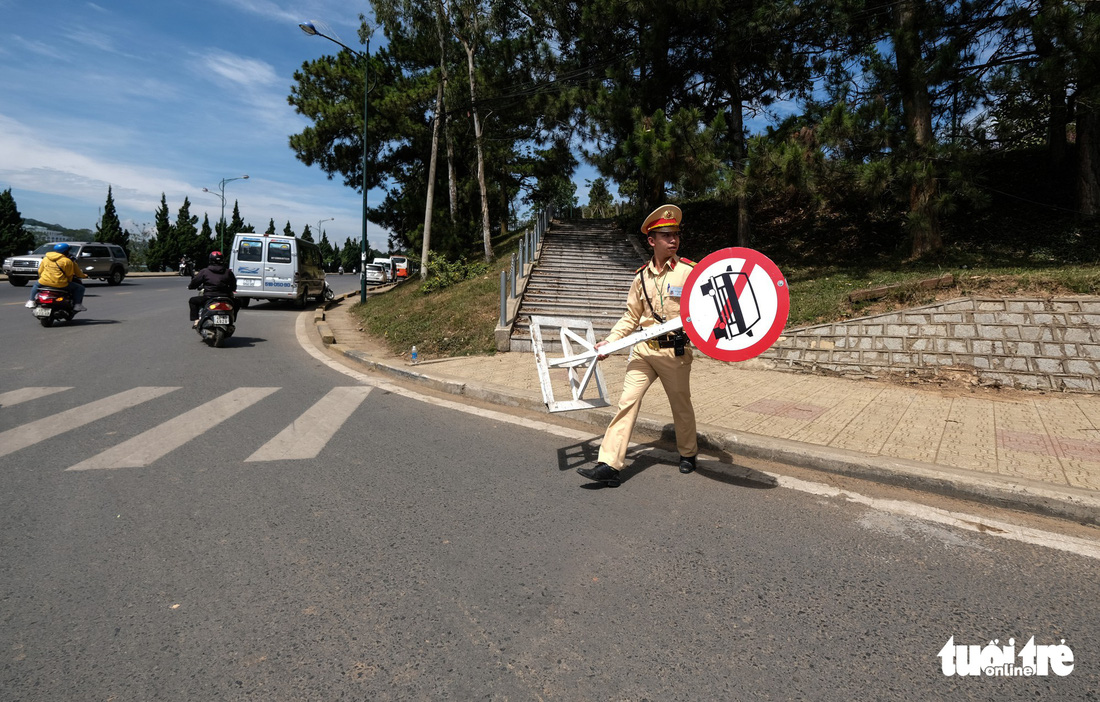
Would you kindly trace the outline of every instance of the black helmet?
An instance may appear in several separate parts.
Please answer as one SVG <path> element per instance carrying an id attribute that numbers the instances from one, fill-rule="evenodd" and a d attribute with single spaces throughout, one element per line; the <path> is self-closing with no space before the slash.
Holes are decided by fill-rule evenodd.
<path id="1" fill-rule="evenodd" d="M 223 254 L 219 251 L 212 251 L 209 257 L 210 264 L 222 264 L 224 260 Z"/>

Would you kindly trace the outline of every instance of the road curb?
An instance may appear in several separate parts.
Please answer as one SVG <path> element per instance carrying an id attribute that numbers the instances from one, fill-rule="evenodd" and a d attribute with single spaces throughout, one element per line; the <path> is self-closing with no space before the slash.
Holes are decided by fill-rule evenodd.
<path id="1" fill-rule="evenodd" d="M 1063 488 L 1021 479 L 1012 479 L 966 470 L 902 459 L 871 455 L 744 432 L 737 432 L 711 425 L 698 425 L 697 430 L 700 447 L 706 450 L 787 464 L 806 469 L 847 476 L 1001 507 L 1026 511 L 1100 526 L 1100 495 L 1067 486 Z M 329 344 L 331 348 L 357 364 L 391 377 L 420 384 L 442 392 L 468 397 L 492 404 L 541 412 L 547 410 L 544 402 L 504 390 L 475 383 L 443 380 L 409 369 L 378 361 L 365 353 L 339 344 Z M 570 412 L 570 418 L 602 432 L 614 415 L 613 410 L 593 409 Z M 662 442 L 675 442 L 672 422 L 639 416 L 636 426 L 646 433 L 660 436 Z"/>

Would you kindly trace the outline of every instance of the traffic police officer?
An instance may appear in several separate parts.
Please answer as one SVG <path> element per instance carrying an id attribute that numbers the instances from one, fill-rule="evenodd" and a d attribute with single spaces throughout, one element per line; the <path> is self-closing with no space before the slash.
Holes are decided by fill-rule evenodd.
<path id="1" fill-rule="evenodd" d="M 692 361 L 692 350 L 683 331 L 679 330 L 637 344 L 632 348 L 617 413 L 607 428 L 599 453 L 598 462 L 593 468 L 579 467 L 578 474 L 609 487 L 620 485 L 620 472 L 643 397 L 652 383 L 659 378 L 671 405 L 680 460 L 679 471 L 686 474 L 694 470 L 698 450 L 695 415 L 691 401 L 689 380 Z M 628 296 L 626 311 L 605 339 L 597 344 L 597 348 L 631 334 L 638 328 L 643 329 L 679 317 L 681 294 L 694 262 L 677 256 L 680 240 L 681 209 L 673 205 L 663 205 L 649 215 L 640 229 L 653 249 L 652 259 L 636 271 Z"/>

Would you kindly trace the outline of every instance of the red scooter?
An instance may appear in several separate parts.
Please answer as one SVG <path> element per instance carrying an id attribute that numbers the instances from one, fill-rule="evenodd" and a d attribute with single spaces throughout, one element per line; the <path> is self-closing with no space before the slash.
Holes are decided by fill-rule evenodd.
<path id="1" fill-rule="evenodd" d="M 72 294 L 66 290 L 45 287 L 41 287 L 35 295 L 32 313 L 40 322 L 43 327 L 51 327 L 55 321 L 68 322 L 76 315 Z"/>

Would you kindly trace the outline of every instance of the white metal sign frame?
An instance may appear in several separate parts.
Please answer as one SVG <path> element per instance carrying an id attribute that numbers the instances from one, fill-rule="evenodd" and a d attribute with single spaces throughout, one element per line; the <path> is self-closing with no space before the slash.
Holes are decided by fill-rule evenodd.
<path id="1" fill-rule="evenodd" d="M 532 316 L 530 326 L 532 341 L 544 402 L 551 413 L 581 409 L 590 409 L 609 406 L 604 379 L 597 360 L 600 355 L 606 355 L 660 335 L 683 328 L 683 321 L 678 317 L 634 333 L 617 341 L 602 346 L 598 352 L 595 348 L 596 340 L 590 321 L 555 317 Z M 549 372 L 551 368 L 567 368 L 572 400 L 555 401 Z M 541 330 L 544 326 L 560 329 L 563 357 L 547 360 Z M 596 380 L 598 398 L 587 399 L 583 397 L 589 383 L 594 376 Z M 584 350 L 573 354 L 573 342 L 579 344 Z M 584 368 L 583 376 L 578 378 L 578 368 Z M 579 329 L 585 333 L 583 337 L 572 330 Z"/>

